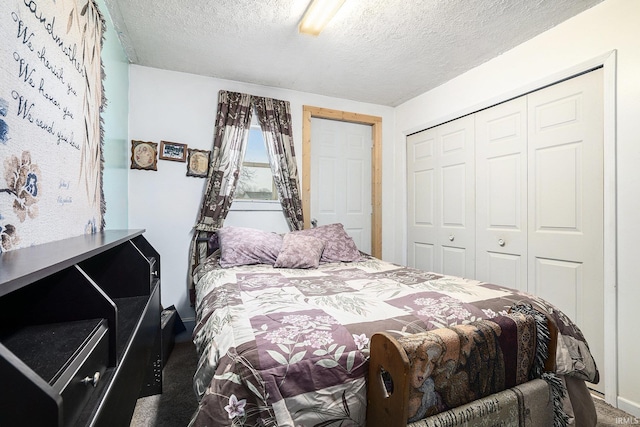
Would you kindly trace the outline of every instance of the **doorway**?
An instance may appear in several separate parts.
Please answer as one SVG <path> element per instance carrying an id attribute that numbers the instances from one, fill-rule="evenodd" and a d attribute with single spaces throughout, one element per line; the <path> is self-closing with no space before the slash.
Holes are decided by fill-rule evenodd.
<path id="1" fill-rule="evenodd" d="M 303 136 L 302 197 L 305 222 L 305 228 L 309 228 L 311 224 L 311 180 L 312 160 L 311 156 L 312 132 L 312 118 L 360 124 L 371 126 L 371 137 L 372 141 L 371 154 L 371 169 L 370 173 L 371 185 L 370 195 L 371 205 L 371 255 L 381 258 L 382 254 L 381 227 L 381 160 L 382 138 L 382 118 L 380 117 L 309 106 L 303 106 Z"/>

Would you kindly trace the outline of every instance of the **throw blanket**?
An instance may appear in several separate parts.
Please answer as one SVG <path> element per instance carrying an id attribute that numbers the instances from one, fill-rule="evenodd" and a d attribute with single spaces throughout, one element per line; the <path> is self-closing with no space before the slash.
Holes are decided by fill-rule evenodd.
<path id="1" fill-rule="evenodd" d="M 536 354 L 536 323 L 534 318 L 520 313 L 514 313 L 489 320 L 481 320 L 466 324 L 448 327 L 400 338 L 398 342 L 403 348 L 408 356 L 411 368 L 410 374 L 409 423 L 440 412 L 463 405 L 528 381 Z"/>
<path id="2" fill-rule="evenodd" d="M 101 55 L 105 21 L 94 0 L 53 1 L 49 0 L 2 0 L 0 4 L 0 123 L 0 253 L 80 235 L 95 233 L 103 229 L 105 208 L 102 184 L 103 162 L 102 140 L 103 130 L 100 114 L 104 104 Z"/>
<path id="3" fill-rule="evenodd" d="M 535 380 L 472 402 L 466 405 L 461 406 L 419 421 L 409 424 L 408 427 L 466 427 L 470 426 L 479 427 L 534 427 L 555 425 L 552 416 L 553 411 L 550 400 L 549 386 L 542 380 Z"/>
<path id="4" fill-rule="evenodd" d="M 365 378 L 368 369 L 369 339 L 374 332 L 386 331 L 396 338 L 443 327 L 461 325 L 506 314 L 514 304 L 526 302 L 553 321 L 558 330 L 556 373 L 597 382 L 598 372 L 582 333 L 564 314 L 542 299 L 515 290 L 481 282 L 420 271 L 369 257 L 357 262 L 321 264 L 318 269 L 277 269 L 267 265 L 253 265 L 222 269 L 212 257 L 195 271 L 197 324 L 194 330 L 194 340 L 201 359 L 193 383 L 201 404 L 190 425 L 265 426 L 364 425 L 366 413 L 366 389 Z"/>

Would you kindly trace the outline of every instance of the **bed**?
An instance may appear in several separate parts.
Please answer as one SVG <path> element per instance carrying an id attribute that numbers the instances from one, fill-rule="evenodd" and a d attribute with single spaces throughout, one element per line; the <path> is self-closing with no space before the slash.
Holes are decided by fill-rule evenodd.
<path id="1" fill-rule="evenodd" d="M 212 236 L 205 255 L 193 273 L 197 322 L 192 336 L 200 359 L 192 382 L 200 403 L 190 426 L 366 426 L 367 379 L 370 339 L 374 333 L 383 332 L 398 338 L 439 328 L 467 324 L 508 314 L 515 305 L 526 304 L 545 316 L 558 331 L 554 371 L 568 393 L 561 403 L 570 423 L 582 427 L 595 425 L 595 411 L 585 381 L 598 383 L 599 374 L 587 343 L 578 327 L 560 311 L 547 302 L 535 296 L 493 284 L 423 271 L 383 261 L 360 252 L 339 223 L 317 228 L 288 233 L 283 235 L 239 227 L 224 227 Z"/>

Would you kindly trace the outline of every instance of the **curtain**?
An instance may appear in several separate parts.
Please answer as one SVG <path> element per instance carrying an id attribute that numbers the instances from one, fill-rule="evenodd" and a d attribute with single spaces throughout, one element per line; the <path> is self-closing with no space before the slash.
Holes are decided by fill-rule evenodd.
<path id="1" fill-rule="evenodd" d="M 290 230 L 301 230 L 304 224 L 301 198 L 296 159 L 295 155 L 289 102 L 261 97 L 254 97 L 254 104 L 267 147 L 268 155 L 274 181 L 284 213 L 289 226 Z"/>
<path id="2" fill-rule="evenodd" d="M 195 304 L 195 293 L 192 274 L 198 260 L 203 258 L 202 254 L 207 250 L 207 239 L 216 229 L 221 228 L 231 206 L 244 156 L 253 108 L 255 108 L 266 143 L 269 160 L 274 180 L 288 225 L 291 230 L 301 230 L 303 226 L 303 214 L 297 165 L 295 155 L 289 102 L 234 92 L 220 91 L 216 118 L 213 151 L 202 203 L 197 220 L 191 244 L 188 282 L 191 304 Z"/>
<path id="3" fill-rule="evenodd" d="M 246 147 L 246 141 L 250 125 L 252 113 L 252 99 L 250 95 L 234 92 L 220 91 L 219 98 L 211 163 L 202 204 L 195 228 L 198 231 L 213 231 L 221 227 L 227 215 L 232 203 Z"/>
<path id="4" fill-rule="evenodd" d="M 246 147 L 247 136 L 249 129 L 253 110 L 252 105 L 252 99 L 250 95 L 235 92 L 219 91 L 218 106 L 215 125 L 215 130 L 211 161 L 201 207 L 197 219 L 190 249 L 190 261 L 187 281 L 192 306 L 195 301 L 195 291 L 193 287 L 192 274 L 198 260 L 207 249 L 207 238 L 212 232 L 221 227 L 227 215 L 232 203 Z"/>

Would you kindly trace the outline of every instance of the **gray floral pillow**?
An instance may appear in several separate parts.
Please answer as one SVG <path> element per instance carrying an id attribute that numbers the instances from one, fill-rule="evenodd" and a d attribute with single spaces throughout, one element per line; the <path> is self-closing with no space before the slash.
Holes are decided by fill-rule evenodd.
<path id="1" fill-rule="evenodd" d="M 294 232 L 292 233 L 303 235 L 316 237 L 325 243 L 325 247 L 320 262 L 336 262 L 343 261 L 348 262 L 360 260 L 361 255 L 354 241 L 345 231 L 343 225 L 339 223 L 335 223 L 314 228 Z"/>
<path id="2" fill-rule="evenodd" d="M 296 233 L 286 233 L 283 239 L 281 250 L 273 267 L 280 268 L 317 268 L 319 264 L 322 253 L 325 246 L 324 242 L 316 237 L 303 235 Z"/>
<path id="3" fill-rule="evenodd" d="M 217 230 L 218 241 L 221 252 L 219 263 L 221 267 L 226 268 L 240 265 L 257 264 L 266 264 L 273 265 L 277 258 L 282 244 L 282 236 L 278 234 L 250 228 L 228 226 Z"/>

